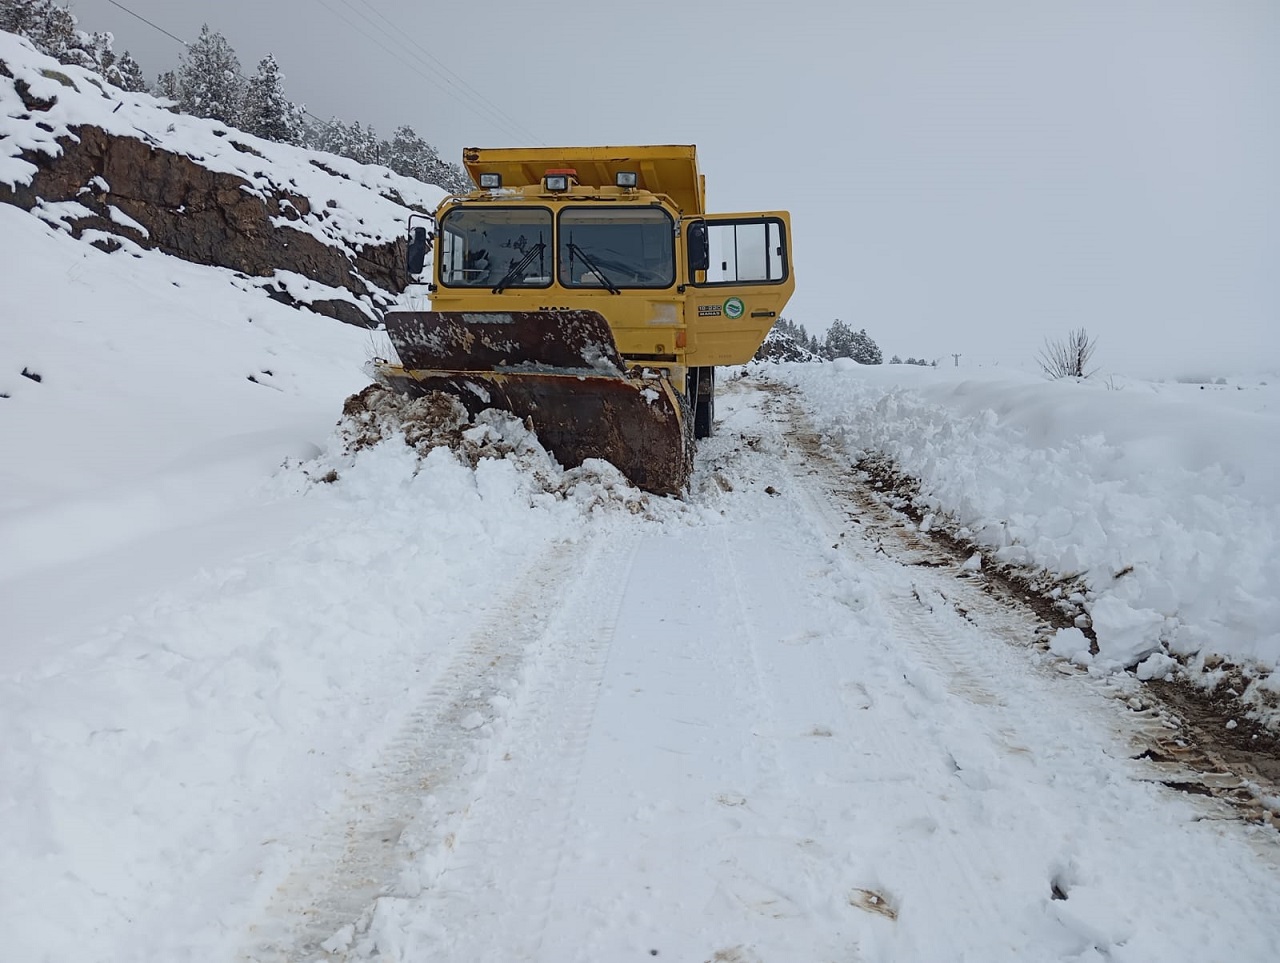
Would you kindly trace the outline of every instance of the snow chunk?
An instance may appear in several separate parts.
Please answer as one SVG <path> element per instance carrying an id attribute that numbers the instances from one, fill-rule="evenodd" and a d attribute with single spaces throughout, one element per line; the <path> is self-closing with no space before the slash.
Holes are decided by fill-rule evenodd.
<path id="1" fill-rule="evenodd" d="M 1137 666 L 1136 675 L 1141 681 L 1149 681 L 1153 679 L 1163 679 L 1172 671 L 1177 664 L 1173 658 L 1161 652 L 1155 652 Z"/>
<path id="2" fill-rule="evenodd" d="M 1091 647 L 1089 640 L 1079 628 L 1071 627 L 1061 629 L 1054 635 L 1049 644 L 1049 648 L 1052 653 L 1079 665 L 1087 665 L 1091 663 L 1093 657 L 1090 651 Z"/>
<path id="3" fill-rule="evenodd" d="M 1159 649 L 1165 622 L 1164 616 L 1154 610 L 1134 607 L 1127 602 L 1114 596 L 1106 596 L 1095 602 L 1090 612 L 1093 627 L 1098 640 L 1099 657 L 1102 661 L 1124 668 L 1132 667 Z"/>

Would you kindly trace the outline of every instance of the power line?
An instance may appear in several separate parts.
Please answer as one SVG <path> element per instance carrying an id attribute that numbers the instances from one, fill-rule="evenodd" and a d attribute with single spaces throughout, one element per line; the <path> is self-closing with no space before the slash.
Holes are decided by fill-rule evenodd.
<path id="1" fill-rule="evenodd" d="M 349 4 L 339 0 L 350 14 L 372 29 L 380 31 L 386 39 L 400 46 L 410 58 L 418 61 L 436 76 L 425 73 L 412 63 L 403 60 L 403 55 L 392 50 L 378 37 L 372 34 L 324 0 L 315 0 L 319 5 L 392 57 L 399 59 L 404 66 L 480 117 L 502 128 L 522 140 L 537 139 L 458 77 L 458 85 L 442 75 L 453 73 L 441 65 L 433 64 L 413 51 L 402 37 L 408 33 L 392 25 L 394 34 L 372 23 L 369 18 L 351 8 Z"/>
<path id="2" fill-rule="evenodd" d="M 122 10 L 131 16 L 150 26 L 174 40 L 185 47 L 190 47 L 187 43 L 166 30 L 119 3 L 117 0 L 106 0 L 113 5 Z"/>
<path id="3" fill-rule="evenodd" d="M 419 58 L 444 75 L 444 80 L 452 86 L 454 82 L 474 98 L 510 124 L 510 129 L 528 137 L 528 143 L 541 144 L 536 136 L 469 84 L 418 41 L 413 39 L 411 32 L 405 30 L 386 16 L 367 0 L 356 0 L 361 6 L 365 7 L 388 26 L 396 38 L 401 38 L 419 52 Z"/>
<path id="4" fill-rule="evenodd" d="M 107 2 L 120 9 L 168 37 L 174 40 L 185 48 L 190 49 L 190 44 L 120 3 L 115 0 L 107 0 Z M 323 126 L 332 127 L 331 123 L 323 120 L 312 113 L 304 107 L 301 112 Z M 248 81 L 242 72 L 236 72 L 241 80 Z"/>
<path id="5" fill-rule="evenodd" d="M 428 53 L 435 64 L 429 63 L 413 51 L 409 51 L 410 55 L 437 74 L 446 73 L 456 78 L 473 102 L 469 103 L 464 99 L 454 83 L 446 77 L 433 77 L 417 69 L 414 64 L 405 62 L 376 37 L 371 35 L 323 0 L 316 0 L 321 6 L 397 60 L 410 70 L 450 96 L 461 105 L 483 119 L 505 129 L 519 139 L 539 143 L 540 141 L 467 84 L 455 74 Z M 116 0 L 106 1 L 186 48 L 191 49 L 189 43 Z M 332 125 L 303 108 L 303 114 L 328 127 Z M 378 15 L 394 29 L 399 29 L 389 20 L 375 10 Z M 396 42 L 404 44 L 398 36 L 394 36 Z M 452 92 L 445 85 L 456 88 Z M 368 18 L 363 16 L 364 22 L 369 23 Z"/>

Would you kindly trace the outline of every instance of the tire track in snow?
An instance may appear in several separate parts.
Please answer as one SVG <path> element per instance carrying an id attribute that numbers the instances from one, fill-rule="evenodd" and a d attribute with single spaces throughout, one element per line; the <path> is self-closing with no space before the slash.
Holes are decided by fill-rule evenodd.
<path id="1" fill-rule="evenodd" d="M 855 682 L 860 665 L 855 654 L 829 637 L 817 639 L 827 665 L 843 680 L 837 691 L 844 723 L 879 760 L 872 771 L 898 771 L 903 787 L 930 781 L 920 776 L 940 766 L 939 753 L 959 775 L 958 754 L 967 766 L 985 755 L 968 747 L 993 735 L 983 727 L 966 726 L 962 734 L 938 723 L 935 713 L 949 696 L 963 700 L 979 714 L 1004 707 L 1003 698 L 971 671 L 976 648 L 963 640 L 974 629 L 948 604 L 937 586 L 924 587 L 916 576 L 923 575 L 928 582 L 948 577 L 928 569 L 917 571 L 890 559 L 854 525 L 843 496 L 849 480 L 809 442 L 813 436 L 794 407 L 774 398 L 763 407 L 775 425 L 778 456 L 789 474 L 799 526 L 811 532 L 814 544 L 833 546 L 837 576 L 834 584 L 861 584 L 870 590 L 868 620 L 884 619 L 891 634 L 883 640 L 890 665 L 904 671 L 903 682 L 917 691 L 916 705 L 886 687 L 891 678 Z M 896 922 L 900 912 L 917 910 L 920 904 L 942 907 L 963 891 L 968 916 L 977 920 L 999 920 L 1002 910 L 983 877 L 990 870 L 974 861 L 971 846 L 948 831 L 950 820 L 944 800 L 916 791 L 896 831 L 894 858 L 886 861 L 872 848 L 850 854 L 846 903 Z M 879 863 L 915 868 L 905 876 L 918 882 L 910 904 L 904 907 L 902 894 L 874 868 Z M 909 727 L 893 712 L 866 712 L 877 698 L 895 697 L 912 721 Z M 872 934 L 866 946 L 859 946 L 859 958 L 896 958 L 904 946 L 885 952 Z M 966 788 L 979 793 L 989 787 L 980 771 Z M 906 954 L 924 951 L 907 943 Z M 892 934 L 884 941 L 894 947 Z"/>
<path id="2" fill-rule="evenodd" d="M 505 730 L 483 785 L 475 787 L 464 817 L 458 821 L 447 853 L 418 899 L 382 900 L 388 930 L 413 930 L 415 951 L 440 959 L 539 959 L 567 843 L 578 832 L 571 819 L 581 782 L 582 762 L 591 732 L 621 604 L 638 543 L 637 535 L 613 533 L 596 540 L 575 574 L 573 584 L 531 648 L 528 675 L 504 722 Z M 465 928 L 450 925 L 466 919 Z"/>
<path id="3" fill-rule="evenodd" d="M 375 900 L 387 893 L 419 886 L 408 866 L 425 847 L 452 848 L 456 831 L 448 827 L 464 818 L 470 789 L 482 774 L 496 708 L 521 672 L 526 649 L 539 640 L 578 563 L 578 545 L 561 542 L 530 566 L 511 594 L 489 614 L 459 649 L 373 765 L 353 777 L 332 817 L 300 842 L 291 842 L 291 851 L 306 853 L 278 888 L 258 925 L 253 926 L 241 959 L 255 963 L 289 963 L 317 959 L 341 959 L 359 929 L 368 927 Z M 321 946 L 339 933 L 331 954 Z M 417 827 L 431 821 L 434 833 Z"/>

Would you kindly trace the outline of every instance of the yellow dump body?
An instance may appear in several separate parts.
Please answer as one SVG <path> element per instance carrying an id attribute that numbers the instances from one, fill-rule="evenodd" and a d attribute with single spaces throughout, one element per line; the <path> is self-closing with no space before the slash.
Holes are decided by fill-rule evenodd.
<path id="1" fill-rule="evenodd" d="M 547 169 L 576 169 L 578 183 L 585 187 L 614 187 L 617 173 L 624 171 L 638 172 L 638 190 L 667 195 L 682 212 L 690 216 L 705 213 L 705 180 L 699 172 L 695 146 L 667 145 L 663 146 L 549 148 L 468 148 L 463 155 L 464 167 L 477 185 L 481 173 L 497 173 L 501 175 L 503 185 L 510 188 L 540 185 Z"/>

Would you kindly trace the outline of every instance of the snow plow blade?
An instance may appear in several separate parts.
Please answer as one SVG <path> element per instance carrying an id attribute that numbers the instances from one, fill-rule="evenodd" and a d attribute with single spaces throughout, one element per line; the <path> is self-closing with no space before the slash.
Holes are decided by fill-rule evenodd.
<path id="1" fill-rule="evenodd" d="M 530 423 L 542 443 L 566 468 L 595 457 L 611 462 L 637 487 L 661 495 L 681 493 L 691 470 L 692 445 L 683 403 L 666 378 L 628 373 L 604 317 L 591 310 L 518 312 L 389 312 L 383 321 L 401 363 L 376 363 L 376 380 L 410 398 L 441 390 L 457 397 L 473 415 L 488 408 L 505 410 Z"/>

